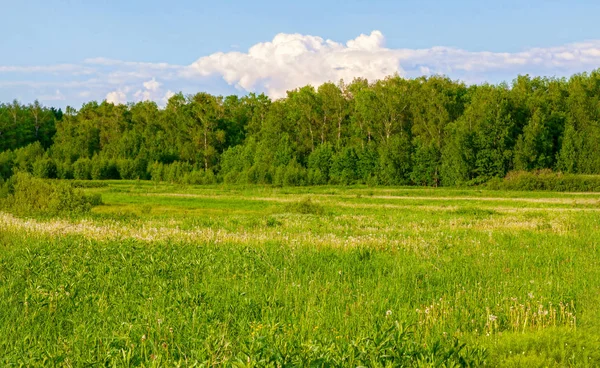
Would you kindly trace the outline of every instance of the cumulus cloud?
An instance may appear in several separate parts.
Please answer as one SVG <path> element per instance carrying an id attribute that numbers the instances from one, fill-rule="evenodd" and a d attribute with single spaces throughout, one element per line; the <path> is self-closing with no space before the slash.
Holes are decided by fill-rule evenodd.
<path id="1" fill-rule="evenodd" d="M 591 69 L 600 65 L 600 40 L 549 48 L 535 48 L 515 53 L 473 52 L 450 47 L 434 47 L 427 49 L 395 49 L 385 48 L 385 36 L 377 30 L 367 35 L 363 34 L 343 44 L 313 36 L 297 34 L 279 34 L 270 42 L 258 43 L 245 53 L 240 52 L 216 53 L 199 59 L 182 72 L 186 76 L 202 76 L 219 75 L 229 84 L 246 91 L 264 90 L 273 97 L 283 97 L 286 91 L 307 84 L 318 85 L 328 81 L 351 80 L 357 77 L 363 77 L 372 80 L 396 73 L 402 76 L 414 77 L 420 75 L 445 74 L 455 78 L 479 82 L 493 79 L 494 74 L 500 72 L 543 74 L 567 74 Z"/>
<path id="2" fill-rule="evenodd" d="M 115 105 L 128 103 L 127 102 L 127 95 L 125 91 L 121 90 L 117 90 L 108 93 L 105 98 L 105 100 L 109 103 L 115 104 Z"/>
<path id="3" fill-rule="evenodd" d="M 362 35 L 355 39 L 348 41 L 346 45 L 317 37 L 298 34 L 279 34 L 270 42 L 256 44 L 246 53 L 237 52 L 219 53 L 200 58 L 182 72 L 186 77 L 220 75 L 228 83 L 244 91 L 264 90 L 273 97 L 283 97 L 287 90 L 308 84 L 317 85 L 330 80 L 337 81 L 341 79 L 350 80 L 356 77 L 364 77 L 370 79 L 378 79 L 394 73 L 404 74 L 397 55 L 384 47 L 384 38 L 381 32 L 375 30 L 369 35 Z"/>
<path id="4" fill-rule="evenodd" d="M 257 43 L 246 51 L 237 49 L 201 57 L 189 65 L 97 58 L 87 59 L 78 64 L 63 64 L 40 66 L 0 66 L 0 100 L 11 100 L 18 89 L 20 96 L 26 90 L 32 101 L 40 96 L 57 101 L 55 90 L 60 89 L 66 102 L 105 98 L 108 102 L 125 103 L 129 97 L 134 101 L 152 100 L 164 106 L 172 91 L 204 91 L 215 93 L 230 91 L 234 87 L 243 92 L 264 92 L 275 98 L 285 96 L 286 91 L 308 84 L 316 86 L 328 81 L 338 82 L 341 78 L 348 82 L 358 77 L 376 80 L 395 73 L 407 77 L 442 74 L 471 83 L 490 82 L 495 83 L 522 74 L 560 76 L 591 70 L 600 66 L 600 39 L 546 48 L 533 48 L 511 53 L 479 51 L 475 52 L 457 48 L 435 47 L 421 49 L 389 48 L 381 31 L 374 31 L 343 42 L 334 41 L 311 35 L 280 33 L 270 41 Z"/>
<path id="5" fill-rule="evenodd" d="M 168 90 L 165 94 L 163 98 L 162 99 L 162 105 L 165 106 L 167 105 L 169 99 L 175 95 L 174 91 Z"/>
<path id="6" fill-rule="evenodd" d="M 165 93 L 161 90 L 162 83 L 158 82 L 154 77 L 149 80 L 142 83 L 143 88 L 137 90 L 134 94 L 134 99 L 137 101 L 154 101 L 162 105 L 164 104 L 164 99 Z M 170 92 L 168 90 L 167 94 Z"/>
<path id="7" fill-rule="evenodd" d="M 147 90 L 155 92 L 156 91 L 160 88 L 161 84 L 162 83 L 157 82 L 155 78 L 152 78 L 152 79 L 148 81 L 143 83 L 144 88 L 148 89 Z"/>

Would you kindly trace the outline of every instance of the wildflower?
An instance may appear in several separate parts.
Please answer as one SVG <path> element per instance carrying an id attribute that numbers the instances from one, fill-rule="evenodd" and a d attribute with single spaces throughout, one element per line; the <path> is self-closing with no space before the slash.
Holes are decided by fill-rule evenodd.
<path id="1" fill-rule="evenodd" d="M 141 339 L 143 341 L 145 341 L 147 338 L 145 334 L 144 334 Z"/>
<path id="2" fill-rule="evenodd" d="M 391 316 L 392 312 L 391 310 L 387 310 L 386 312 L 386 316 L 389 316 L 387 317 Z"/>
<path id="3" fill-rule="evenodd" d="M 488 317 L 491 322 L 493 322 L 497 320 L 497 316 L 496 316 L 492 314 L 490 314 L 489 317 Z"/>

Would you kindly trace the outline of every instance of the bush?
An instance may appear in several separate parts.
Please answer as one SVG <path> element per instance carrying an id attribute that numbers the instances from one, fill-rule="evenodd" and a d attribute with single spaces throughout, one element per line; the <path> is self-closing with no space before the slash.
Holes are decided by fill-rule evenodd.
<path id="1" fill-rule="evenodd" d="M 56 164 L 56 177 L 60 179 L 72 179 L 74 178 L 73 169 L 72 165 L 68 162 L 62 162 L 58 161 L 60 162 L 55 162 Z"/>
<path id="2" fill-rule="evenodd" d="M 90 196 L 86 195 L 80 190 L 73 187 L 70 183 L 53 181 L 48 181 L 33 177 L 29 174 L 25 173 L 17 173 L 11 178 L 7 184 L 7 196 L 1 203 L 3 208 L 18 215 L 66 215 L 88 213 L 93 206 L 103 203 L 99 194 Z"/>
<path id="3" fill-rule="evenodd" d="M 91 161 L 91 175 L 92 179 L 97 180 L 120 179 L 119 171 L 117 165 L 115 161 L 99 158 L 96 155 Z"/>
<path id="4" fill-rule="evenodd" d="M 91 175 L 92 167 L 91 160 L 86 158 L 79 158 L 73 165 L 73 178 L 80 180 L 87 180 L 91 179 Z"/>
<path id="5" fill-rule="evenodd" d="M 318 169 L 309 169 L 308 172 L 308 184 L 311 185 L 326 185 L 327 183 L 327 179 L 323 173 Z"/>
<path id="6" fill-rule="evenodd" d="M 36 161 L 44 156 L 45 152 L 43 148 L 39 142 L 35 142 L 25 147 L 20 148 L 14 151 L 15 156 L 14 161 L 14 165 L 21 171 L 29 172 L 29 173 L 33 172 L 33 165 Z"/>
<path id="7" fill-rule="evenodd" d="M 226 184 L 237 184 L 238 182 L 239 173 L 234 171 L 232 171 L 228 173 L 223 177 L 223 182 Z"/>
<path id="8" fill-rule="evenodd" d="M 133 164 L 134 164 L 135 176 L 136 179 L 141 179 L 146 180 L 150 178 L 149 176 L 148 167 L 149 163 L 147 159 L 141 158 L 137 157 L 139 158 L 134 159 Z"/>
<path id="9" fill-rule="evenodd" d="M 308 169 L 314 173 L 318 172 L 319 174 L 313 179 L 319 179 L 313 184 L 326 184 L 329 179 L 329 172 L 331 168 L 333 155 L 333 149 L 330 144 L 322 144 L 317 147 L 308 157 Z"/>
<path id="10" fill-rule="evenodd" d="M 310 198 L 305 199 L 300 201 L 287 204 L 284 208 L 284 212 L 294 213 L 301 214 L 308 214 L 321 215 L 325 213 L 325 209 L 322 205 L 312 202 Z"/>
<path id="11" fill-rule="evenodd" d="M 168 181 L 174 183 L 180 183 L 184 181 L 185 176 L 193 171 L 193 166 L 186 162 L 176 161 L 168 165 L 165 165 L 163 173 L 163 180 Z"/>
<path id="12" fill-rule="evenodd" d="M 495 179 L 490 180 L 486 185 L 489 189 L 504 190 L 539 191 L 579 192 L 593 192 L 600 191 L 600 175 L 587 175 L 567 174 L 557 173 L 550 170 L 540 170 L 531 172 L 521 171 L 517 171 L 509 172 L 503 180 Z"/>
<path id="13" fill-rule="evenodd" d="M 288 164 L 285 170 L 283 178 L 283 186 L 302 186 L 306 184 L 307 180 L 307 173 L 305 168 L 303 167 L 294 159 Z"/>
<path id="14" fill-rule="evenodd" d="M 286 166 L 278 166 L 275 170 L 275 174 L 273 180 L 273 185 L 280 187 L 284 185 L 284 178 L 286 170 Z"/>
<path id="15" fill-rule="evenodd" d="M 128 180 L 135 179 L 138 177 L 134 163 L 132 160 L 123 159 L 117 161 L 117 167 L 119 174 L 120 178 Z"/>
<path id="16" fill-rule="evenodd" d="M 256 163 L 247 170 L 247 178 L 249 182 L 257 184 L 271 184 L 272 180 L 271 168 L 265 163 Z"/>
<path id="17" fill-rule="evenodd" d="M 185 175 L 183 179 L 183 183 L 188 184 L 194 185 L 198 185 L 215 184 L 216 182 L 216 178 L 212 170 L 205 171 L 195 170 Z"/>
<path id="18" fill-rule="evenodd" d="M 8 179 L 12 175 L 14 163 L 15 155 L 12 151 L 8 150 L 0 153 L 0 178 L 4 179 Z"/>
<path id="19" fill-rule="evenodd" d="M 34 162 L 33 167 L 33 175 L 39 178 L 57 178 L 57 167 L 54 161 L 48 158 L 43 158 L 45 159 L 40 159 Z"/>
<path id="20" fill-rule="evenodd" d="M 354 148 L 344 148 L 343 150 L 334 156 L 330 172 L 331 184 L 340 184 L 347 185 L 354 184 L 358 178 L 357 170 L 358 156 Z"/>
<path id="21" fill-rule="evenodd" d="M 148 167 L 148 171 L 150 175 L 151 180 L 158 182 L 164 181 L 165 179 L 164 175 L 165 171 L 165 165 L 162 163 L 155 161 L 155 162 L 149 165 Z"/>

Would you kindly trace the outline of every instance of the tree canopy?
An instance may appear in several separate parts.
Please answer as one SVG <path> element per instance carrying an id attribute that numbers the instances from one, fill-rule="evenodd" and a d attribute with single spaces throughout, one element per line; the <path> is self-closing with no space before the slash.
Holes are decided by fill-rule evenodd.
<path id="1" fill-rule="evenodd" d="M 600 174 L 600 151 L 595 149 L 600 144 L 600 70 L 563 79 L 520 76 L 510 84 L 469 86 L 442 76 L 405 79 L 396 75 L 372 82 L 362 79 L 350 82 L 326 83 L 318 87 L 308 86 L 289 91 L 286 98 L 273 101 L 264 95 L 251 93 L 245 96 L 214 96 L 204 92 L 186 96 L 180 93 L 171 97 L 164 109 L 149 101 L 120 105 L 92 101 L 76 109 L 68 106 L 65 111 L 41 105 L 38 101 L 27 105 L 14 101 L 0 105 L 0 176 L 5 178 L 17 171 L 28 171 L 40 177 L 90 179 L 148 179 L 195 183 L 262 183 L 284 185 L 368 183 L 386 185 L 451 185 L 477 183 L 504 176 L 510 171 L 549 169 L 567 173 Z"/>

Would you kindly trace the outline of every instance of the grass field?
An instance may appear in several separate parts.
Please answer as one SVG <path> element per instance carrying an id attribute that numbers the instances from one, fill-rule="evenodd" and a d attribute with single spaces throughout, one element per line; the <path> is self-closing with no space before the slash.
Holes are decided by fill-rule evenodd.
<path id="1" fill-rule="evenodd" d="M 103 203 L 86 216 L 67 218 L 24 218 L 0 212 L 0 365 L 5 366 L 362 366 L 600 366 L 600 193 L 509 192 L 469 190 L 348 187 L 279 188 L 265 187 L 185 187 L 145 182 L 117 181 L 85 191 L 102 194 Z"/>

